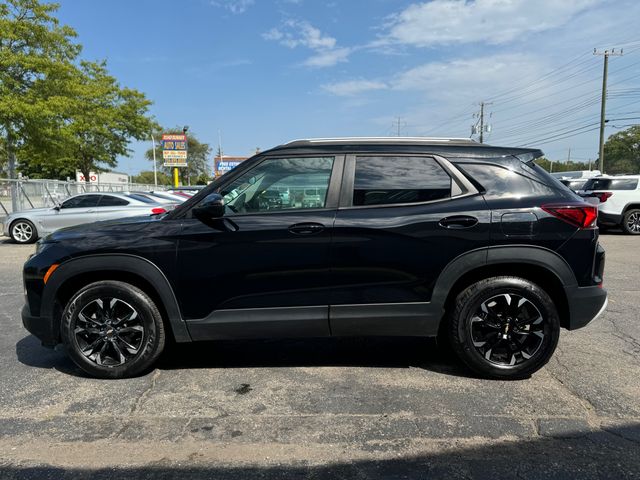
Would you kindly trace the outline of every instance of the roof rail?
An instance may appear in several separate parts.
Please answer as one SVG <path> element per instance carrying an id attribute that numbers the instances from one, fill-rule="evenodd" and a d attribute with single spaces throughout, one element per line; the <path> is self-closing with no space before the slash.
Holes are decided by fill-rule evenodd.
<path id="1" fill-rule="evenodd" d="M 336 137 L 332 138 L 314 138 L 293 140 L 285 143 L 284 145 L 290 145 L 298 143 L 310 143 L 314 144 L 329 143 L 348 143 L 363 142 L 380 143 L 384 142 L 397 143 L 452 143 L 477 144 L 475 140 L 468 138 L 436 137 Z"/>

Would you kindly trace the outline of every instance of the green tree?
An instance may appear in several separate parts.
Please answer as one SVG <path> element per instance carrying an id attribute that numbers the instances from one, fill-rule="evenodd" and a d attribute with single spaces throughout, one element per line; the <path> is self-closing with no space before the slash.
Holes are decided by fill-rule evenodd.
<path id="1" fill-rule="evenodd" d="M 187 133 L 188 141 L 188 154 L 187 167 L 179 168 L 179 174 L 182 185 L 193 184 L 205 184 L 211 180 L 212 169 L 209 164 L 210 160 L 211 148 L 209 144 L 203 143 L 198 140 L 195 134 L 191 133 Z M 158 130 L 154 135 L 156 142 L 156 154 L 157 170 L 165 173 L 172 179 L 172 167 L 164 167 L 164 163 L 162 155 L 162 146 L 160 140 L 163 134 L 183 134 L 181 127 L 172 129 Z M 148 149 L 145 154 L 148 160 L 153 161 L 153 149 Z"/>
<path id="2" fill-rule="evenodd" d="M 536 160 L 536 163 L 547 171 L 556 172 L 576 171 L 585 170 L 589 170 L 589 162 L 563 161 L 552 161 L 544 157 L 543 157 Z M 594 168 L 595 163 L 590 166 Z"/>
<path id="3" fill-rule="evenodd" d="M 632 173 L 636 174 L 640 172 L 640 125 L 636 125 L 624 130 L 609 136 L 604 146 L 604 164 L 606 172 L 610 174 L 627 173 Z"/>
<path id="4" fill-rule="evenodd" d="M 82 48 L 74 42 L 77 33 L 69 27 L 60 25 L 57 19 L 51 15 L 59 8 L 57 4 L 42 4 L 35 0 L 4 0 L 0 5 L 0 133 L 3 140 L 3 153 L 10 178 L 15 176 L 17 157 L 25 145 L 45 151 L 50 147 L 58 126 L 68 117 L 72 104 L 70 95 L 76 73 L 74 62 Z"/>
<path id="5" fill-rule="evenodd" d="M 132 177 L 131 181 L 134 183 L 137 183 L 153 185 L 154 183 L 154 171 L 142 171 L 137 175 Z M 157 172 L 157 177 L 158 185 L 162 185 L 171 186 L 171 177 L 163 172 Z"/>
<path id="6" fill-rule="evenodd" d="M 79 170 L 88 179 L 91 171 L 102 171 L 116 166 L 118 156 L 126 156 L 130 154 L 129 144 L 131 139 L 146 139 L 158 126 L 147 113 L 151 103 L 140 91 L 121 87 L 115 78 L 108 74 L 105 61 L 98 63 L 82 61 L 76 72 L 69 120 L 60 127 L 57 133 L 58 143 L 52 151 L 45 152 L 29 151 L 29 163 L 25 169 L 30 173 L 50 175 L 49 171 L 53 168 L 57 171 L 66 174 Z"/>

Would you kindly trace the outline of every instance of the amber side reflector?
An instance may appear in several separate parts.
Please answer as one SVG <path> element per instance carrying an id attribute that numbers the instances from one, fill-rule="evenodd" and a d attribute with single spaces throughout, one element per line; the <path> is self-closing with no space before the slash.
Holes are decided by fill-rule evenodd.
<path id="1" fill-rule="evenodd" d="M 54 271 L 58 268 L 59 264 L 52 264 L 49 268 L 44 276 L 43 281 L 46 284 L 49 278 Z"/>

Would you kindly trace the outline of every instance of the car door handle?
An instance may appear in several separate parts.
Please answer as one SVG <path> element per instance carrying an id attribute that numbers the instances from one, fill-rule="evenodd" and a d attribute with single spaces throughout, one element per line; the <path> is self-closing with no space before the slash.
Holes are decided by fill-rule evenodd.
<path id="1" fill-rule="evenodd" d="M 453 229 L 464 229 L 473 227 L 478 224 L 478 219 L 472 216 L 460 215 L 455 216 L 445 217 L 439 221 L 439 225 L 444 228 Z"/>
<path id="2" fill-rule="evenodd" d="M 289 226 L 289 231 L 294 234 L 299 235 L 312 235 L 317 234 L 321 232 L 325 229 L 325 226 L 319 223 L 306 222 L 308 223 L 300 223 Z"/>

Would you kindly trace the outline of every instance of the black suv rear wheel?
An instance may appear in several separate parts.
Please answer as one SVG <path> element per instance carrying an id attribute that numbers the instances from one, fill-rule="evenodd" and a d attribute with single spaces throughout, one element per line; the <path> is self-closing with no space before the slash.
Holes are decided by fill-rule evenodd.
<path id="1" fill-rule="evenodd" d="M 527 378 L 546 364 L 554 352 L 558 342 L 560 326 L 557 310 L 549 295 L 537 285 L 525 279 L 514 277 L 493 277 L 475 283 L 460 293 L 456 299 L 456 306 L 450 318 L 449 333 L 452 346 L 463 362 L 475 372 L 487 377 L 502 379 L 516 379 Z"/>
<path id="2" fill-rule="evenodd" d="M 164 348 L 165 334 L 161 315 L 151 298 L 144 292 L 136 287 L 126 283 L 117 281 L 102 281 L 86 286 L 73 296 L 66 306 L 62 318 L 61 331 L 62 339 L 72 360 L 83 370 L 93 376 L 101 378 L 122 378 L 134 376 L 148 370 L 157 359 Z"/>

